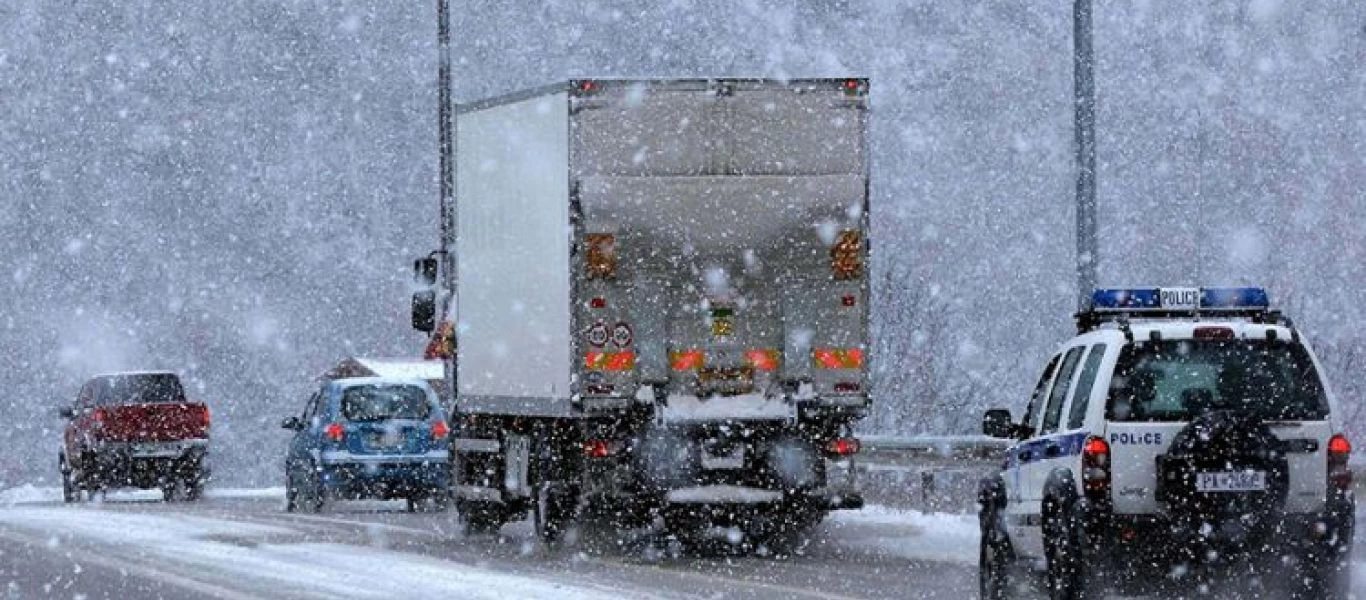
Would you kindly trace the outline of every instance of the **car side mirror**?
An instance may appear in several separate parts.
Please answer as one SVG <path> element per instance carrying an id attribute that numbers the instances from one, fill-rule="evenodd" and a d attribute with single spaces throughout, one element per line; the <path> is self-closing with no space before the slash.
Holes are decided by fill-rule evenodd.
<path id="1" fill-rule="evenodd" d="M 297 417 L 292 416 L 284 419 L 281 424 L 282 428 L 294 431 L 300 431 L 304 429 L 302 421 Z"/>
<path id="2" fill-rule="evenodd" d="M 424 290 L 412 294 L 412 327 L 416 330 L 423 332 L 430 333 L 435 330 L 436 302 L 435 290 Z"/>
<path id="3" fill-rule="evenodd" d="M 435 285 L 437 277 L 439 264 L 437 258 L 429 257 L 414 260 L 414 280 L 421 285 L 430 286 Z"/>
<path id="4" fill-rule="evenodd" d="M 69 406 L 60 407 L 57 411 L 57 414 L 62 418 L 67 419 L 71 419 L 75 417 L 75 409 Z"/>
<path id="5" fill-rule="evenodd" d="M 1012 419 L 1011 413 L 1007 410 L 1003 409 L 993 409 L 986 411 L 981 425 L 984 434 L 990 437 L 997 438 L 1012 438 L 1016 436 L 1018 430 Z"/>

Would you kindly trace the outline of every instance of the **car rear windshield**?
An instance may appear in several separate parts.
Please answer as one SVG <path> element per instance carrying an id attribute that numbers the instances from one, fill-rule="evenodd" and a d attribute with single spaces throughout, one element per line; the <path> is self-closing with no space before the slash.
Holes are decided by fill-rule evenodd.
<path id="1" fill-rule="evenodd" d="M 409 385 L 362 385 L 346 388 L 343 393 L 341 403 L 342 414 L 348 421 L 381 421 L 391 419 L 425 419 L 429 416 L 431 407 L 425 391 L 420 387 Z"/>
<path id="2" fill-rule="evenodd" d="M 1270 420 L 1323 420 L 1328 414 L 1327 401 L 1313 363 L 1301 344 L 1256 340 L 1181 340 L 1133 344 L 1123 348 L 1109 391 L 1107 418 L 1113 421 L 1186 421 L 1205 412 L 1217 410 L 1232 410 Z"/>
<path id="3" fill-rule="evenodd" d="M 106 379 L 98 395 L 98 404 L 104 405 L 142 404 L 147 403 L 176 403 L 185 401 L 184 391 L 176 375 L 169 374 L 145 374 L 112 376 Z"/>

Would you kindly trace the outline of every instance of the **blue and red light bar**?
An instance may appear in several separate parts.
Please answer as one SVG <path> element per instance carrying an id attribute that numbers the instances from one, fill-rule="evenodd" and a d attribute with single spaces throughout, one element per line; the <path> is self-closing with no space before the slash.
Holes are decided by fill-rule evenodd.
<path id="1" fill-rule="evenodd" d="M 1265 289 L 1256 287 L 1220 287 L 1216 288 L 1114 288 L 1096 289 L 1092 294 L 1091 310 L 1098 312 L 1136 312 L 1151 311 L 1174 312 L 1223 311 L 1248 311 L 1265 310 L 1269 308 L 1269 297 Z"/>

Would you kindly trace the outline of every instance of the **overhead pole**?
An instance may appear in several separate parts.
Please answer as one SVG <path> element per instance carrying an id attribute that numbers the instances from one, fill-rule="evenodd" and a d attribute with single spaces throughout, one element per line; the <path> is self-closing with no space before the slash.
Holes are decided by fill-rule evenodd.
<path id="1" fill-rule="evenodd" d="M 1096 187 L 1096 167 L 1094 56 L 1092 42 L 1092 0 L 1074 0 L 1074 78 L 1075 142 L 1077 178 L 1076 183 L 1076 263 L 1078 294 L 1078 310 L 1086 309 L 1091 291 L 1096 287 L 1098 254 Z"/>

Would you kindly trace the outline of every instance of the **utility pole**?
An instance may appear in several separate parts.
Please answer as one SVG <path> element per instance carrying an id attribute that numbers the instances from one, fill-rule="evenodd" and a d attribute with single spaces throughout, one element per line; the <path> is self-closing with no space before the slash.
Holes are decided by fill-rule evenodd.
<path id="1" fill-rule="evenodd" d="M 440 230 L 439 250 L 441 273 L 438 285 L 438 301 L 437 330 L 432 334 L 443 335 L 448 322 L 454 318 L 456 262 L 452 244 L 456 227 L 455 221 L 456 183 L 454 174 L 456 145 L 454 133 L 454 110 L 450 45 L 451 37 L 450 0 L 437 0 L 439 65 L 438 70 L 438 111 L 440 190 L 439 194 Z M 458 395 L 456 360 L 459 344 L 455 323 L 449 323 L 453 349 L 452 355 L 444 360 L 444 380 L 452 399 Z"/>
<path id="2" fill-rule="evenodd" d="M 1078 310 L 1086 308 L 1092 290 L 1096 287 L 1098 254 L 1095 160 L 1096 147 L 1095 124 L 1094 54 L 1092 44 L 1092 0 L 1074 0 L 1074 81 L 1075 141 L 1077 176 L 1076 187 L 1076 264 L 1078 283 Z"/>
<path id="3" fill-rule="evenodd" d="M 438 111 L 440 191 L 439 203 L 440 217 L 440 231 L 439 250 L 443 263 L 442 273 L 445 284 L 449 286 L 451 271 L 451 260 L 448 245 L 453 227 L 455 181 L 454 176 L 454 153 L 452 83 L 450 45 L 451 41 L 449 0 L 437 0 L 439 64 L 438 71 Z"/>

